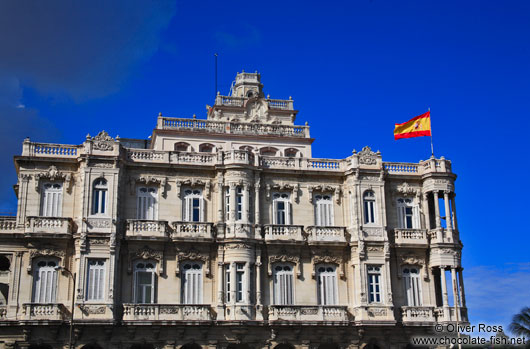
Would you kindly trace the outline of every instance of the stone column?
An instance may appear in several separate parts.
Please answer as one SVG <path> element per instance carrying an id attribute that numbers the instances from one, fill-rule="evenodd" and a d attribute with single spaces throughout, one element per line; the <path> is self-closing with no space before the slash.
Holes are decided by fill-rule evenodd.
<path id="1" fill-rule="evenodd" d="M 217 185 L 218 189 L 218 221 L 220 222 L 224 222 L 224 210 L 225 212 L 224 205 L 224 199 L 225 195 L 223 183 L 223 179 L 221 177 L 218 181 Z"/>
<path id="2" fill-rule="evenodd" d="M 447 287 L 445 271 L 445 266 L 440 266 L 440 272 L 442 284 L 442 293 L 443 301 L 444 319 L 449 322 L 450 318 L 449 310 L 448 297 Z"/>
<path id="3" fill-rule="evenodd" d="M 244 184 L 243 188 L 243 192 L 242 213 L 242 219 L 245 223 L 249 223 L 250 221 L 250 191 L 249 184 Z"/>
<path id="4" fill-rule="evenodd" d="M 444 191 L 444 201 L 446 220 L 446 226 L 449 234 L 448 234 L 452 239 L 452 224 L 451 219 L 452 221 L 451 215 L 452 217 L 451 213 L 449 201 L 449 191 Z"/>
<path id="5" fill-rule="evenodd" d="M 439 196 L 438 191 L 433 191 L 434 201 L 435 212 L 436 228 L 441 228 L 440 216 L 439 205 Z"/>
<path id="6" fill-rule="evenodd" d="M 428 200 L 428 193 L 426 192 L 424 193 L 423 194 L 423 200 L 422 204 L 423 208 L 423 212 L 425 228 L 428 230 L 431 228 L 430 223 L 430 216 Z"/>
<path id="7" fill-rule="evenodd" d="M 230 265 L 230 277 L 231 291 L 230 289 L 231 297 L 231 303 L 234 304 L 236 303 L 236 291 L 237 287 L 236 276 L 236 264 L 235 262 L 231 262 Z"/>
<path id="8" fill-rule="evenodd" d="M 224 275 L 224 263 L 222 262 L 218 262 L 218 277 L 217 275 L 218 283 L 218 296 L 217 301 L 219 305 L 224 303 L 224 294 L 223 287 L 224 281 L 223 283 Z"/>
<path id="9" fill-rule="evenodd" d="M 261 267 L 262 265 L 260 256 L 259 255 L 256 259 L 255 267 L 256 283 L 256 305 L 261 306 L 262 302 L 261 281 Z"/>
<path id="10" fill-rule="evenodd" d="M 457 219 L 456 214 L 456 207 L 455 198 L 456 194 L 452 192 L 451 199 L 452 216 L 453 222 L 452 220 L 454 230 L 458 231 Z"/>
<path id="11" fill-rule="evenodd" d="M 258 180 L 255 185 L 255 205 L 254 210 L 255 208 L 255 214 L 254 221 L 256 225 L 259 225 L 260 223 L 260 184 L 259 180 Z"/>
<path id="12" fill-rule="evenodd" d="M 236 214 L 237 210 L 236 211 L 237 205 L 237 201 L 236 194 L 237 186 L 235 182 L 231 182 L 229 185 L 229 204 L 230 208 L 229 221 L 234 222 L 237 220 Z"/>
<path id="13" fill-rule="evenodd" d="M 459 293 L 457 287 L 457 278 L 456 271 L 455 267 L 451 267 L 451 277 L 453 292 L 453 305 L 455 309 L 455 320 L 457 321 L 461 320 L 460 314 Z M 456 311 L 457 309 L 458 307 L 458 312 Z"/>
<path id="14" fill-rule="evenodd" d="M 465 294 L 464 287 L 463 272 L 463 268 L 460 268 L 459 273 L 458 271 L 459 279 L 459 291 L 461 303 L 462 308 L 466 308 Z"/>

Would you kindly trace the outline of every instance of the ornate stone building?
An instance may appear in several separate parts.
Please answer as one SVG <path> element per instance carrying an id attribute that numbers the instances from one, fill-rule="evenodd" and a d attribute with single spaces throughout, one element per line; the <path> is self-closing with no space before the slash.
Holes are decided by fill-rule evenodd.
<path id="1" fill-rule="evenodd" d="M 229 96 L 217 95 L 214 106 L 208 108 L 207 120 L 171 118 L 160 115 L 150 140 L 112 138 L 104 131 L 78 145 L 36 143 L 25 139 L 20 156 L 16 156 L 18 216 L 0 218 L 0 340 L 6 348 L 67 347 L 70 342 L 70 323 L 73 314 L 72 345 L 78 348 L 277 348 L 373 348 L 406 347 L 410 336 L 431 333 L 434 323 L 467 322 L 461 263 L 461 247 L 455 209 L 454 180 L 450 160 L 433 158 L 417 163 L 383 163 L 381 154 L 366 147 L 343 160 L 312 158 L 309 126 L 295 126 L 296 113 L 292 99 L 278 100 L 265 96 L 258 73 L 238 73 Z"/>

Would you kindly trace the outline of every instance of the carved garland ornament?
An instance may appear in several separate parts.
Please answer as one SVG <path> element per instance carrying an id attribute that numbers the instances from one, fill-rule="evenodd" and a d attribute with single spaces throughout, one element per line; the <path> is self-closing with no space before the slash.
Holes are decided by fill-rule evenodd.
<path id="1" fill-rule="evenodd" d="M 159 275 L 163 275 L 164 271 L 164 266 L 163 264 L 164 260 L 163 255 L 164 255 L 162 251 L 156 251 L 152 249 L 151 250 L 148 246 L 144 246 L 144 247 L 134 252 L 129 253 L 128 273 L 132 273 L 132 262 L 137 259 L 142 259 L 146 260 L 153 259 L 157 261 L 159 265 Z"/>
<path id="2" fill-rule="evenodd" d="M 39 188 L 40 178 L 44 178 L 48 179 L 52 181 L 59 180 L 64 180 L 66 185 L 65 185 L 68 192 L 72 191 L 71 190 L 71 186 L 73 179 L 72 174 L 68 173 L 64 173 L 58 170 L 55 165 L 51 165 L 47 171 L 40 172 L 35 174 L 34 177 L 35 190 L 39 192 L 40 186 Z"/>
<path id="3" fill-rule="evenodd" d="M 360 164 L 369 165 L 375 165 L 377 162 L 377 154 L 371 150 L 370 146 L 365 146 L 362 150 L 362 151 L 358 153 L 359 158 L 359 162 Z"/>
<path id="4" fill-rule="evenodd" d="M 418 189 L 411 186 L 406 182 L 405 182 L 397 187 L 397 192 L 402 195 L 405 196 L 412 196 L 419 195 L 419 191 Z"/>
<path id="5" fill-rule="evenodd" d="M 35 258 L 42 257 L 55 257 L 59 259 L 60 260 L 60 264 L 63 268 L 64 266 L 65 256 L 65 252 L 52 247 L 46 247 L 48 248 L 35 249 L 31 249 L 29 252 L 30 258 L 30 262 L 27 268 L 27 272 L 30 273 L 32 272 L 33 259 Z"/>
<path id="6" fill-rule="evenodd" d="M 345 274 L 343 266 L 343 260 L 342 256 L 331 256 L 329 251 L 327 250 L 325 251 L 316 251 L 317 255 L 313 255 L 313 264 L 312 277 L 315 278 L 316 274 L 316 266 L 319 264 L 334 264 L 338 266 L 340 279 L 345 279 Z"/>
<path id="7" fill-rule="evenodd" d="M 181 199 L 181 186 L 183 185 L 187 185 L 192 187 L 197 186 L 203 186 L 205 187 L 204 191 L 205 191 L 206 198 L 210 199 L 211 193 L 211 181 L 209 180 L 195 179 L 189 179 L 185 180 L 177 180 L 176 183 L 177 196 Z"/>
<path id="8" fill-rule="evenodd" d="M 313 191 L 323 192 L 333 192 L 334 197 L 335 195 L 335 200 L 338 205 L 340 202 L 340 195 L 342 191 L 340 187 L 338 186 L 320 185 L 316 185 L 314 186 L 308 186 L 308 188 L 309 194 L 308 199 L 310 203 L 313 203 Z"/>
<path id="9" fill-rule="evenodd" d="M 266 199 L 270 201 L 271 194 L 271 190 L 278 191 L 292 191 L 295 197 L 295 201 L 298 203 L 299 202 L 300 188 L 300 184 L 298 183 L 294 184 L 286 183 L 280 183 L 272 184 L 267 184 L 266 187 Z"/>
<path id="10" fill-rule="evenodd" d="M 398 277 L 401 278 L 402 276 L 402 267 L 406 265 L 413 266 L 419 266 L 424 276 L 424 279 L 427 280 L 428 278 L 428 274 L 425 270 L 425 261 L 423 258 L 419 257 L 413 253 L 407 253 L 409 254 L 401 255 L 399 261 L 400 268 L 398 268 Z"/>
<path id="11" fill-rule="evenodd" d="M 114 146 L 113 144 L 114 140 L 113 138 L 109 136 L 107 132 L 103 130 L 103 131 L 99 132 L 96 136 L 92 138 L 93 145 L 93 149 L 95 150 L 106 151 L 112 151 Z"/>
<path id="12" fill-rule="evenodd" d="M 275 255 L 269 256 L 268 271 L 268 275 L 272 277 L 272 264 L 280 262 L 283 263 L 289 262 L 294 264 L 295 266 L 295 272 L 298 278 L 302 277 L 301 276 L 300 263 L 300 258 L 299 256 L 295 256 L 283 254 L 281 255 Z"/>
<path id="13" fill-rule="evenodd" d="M 176 276 L 180 276 L 180 264 L 185 261 L 202 261 L 205 267 L 205 271 L 207 276 L 211 275 L 209 260 L 208 256 L 199 252 L 197 249 L 192 248 L 186 251 L 181 251 L 177 250 L 177 259 L 176 270 L 175 272 Z"/>
<path id="14" fill-rule="evenodd" d="M 138 183 L 146 185 L 157 185 L 161 188 L 162 194 L 162 195 L 165 199 L 166 195 L 166 191 L 167 179 L 166 177 L 158 177 L 147 175 L 146 176 L 142 176 L 135 178 L 130 177 L 129 180 L 130 187 L 130 191 L 131 195 L 135 195 L 136 182 L 137 183 Z"/>

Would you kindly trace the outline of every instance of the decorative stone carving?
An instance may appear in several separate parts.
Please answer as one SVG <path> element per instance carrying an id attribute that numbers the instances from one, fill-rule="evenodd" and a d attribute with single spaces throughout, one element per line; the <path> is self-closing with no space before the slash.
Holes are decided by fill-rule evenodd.
<path id="1" fill-rule="evenodd" d="M 147 175 L 143 176 L 142 176 L 135 178 L 130 178 L 129 181 L 130 187 L 130 191 L 131 195 L 135 195 L 135 191 L 136 183 L 140 183 L 146 185 L 158 185 L 162 191 L 162 195 L 165 199 L 166 195 L 166 191 L 167 179 L 166 177 L 159 177 Z"/>
<path id="2" fill-rule="evenodd" d="M 370 146 L 365 146 L 362 150 L 362 151 L 358 153 L 359 158 L 359 162 L 360 164 L 369 165 L 375 165 L 377 162 L 377 154 L 371 150 Z"/>
<path id="3" fill-rule="evenodd" d="M 197 179 L 192 178 L 192 179 L 181 180 L 177 180 L 176 183 L 177 196 L 181 199 L 181 189 L 182 185 L 187 185 L 192 187 L 197 186 L 204 186 L 204 190 L 206 198 L 210 199 L 211 193 L 211 181 L 209 180 Z M 222 178 L 221 180 L 220 184 L 221 182 L 222 184 Z"/>
<path id="4" fill-rule="evenodd" d="M 30 262 L 27 268 L 27 272 L 30 273 L 32 272 L 33 259 L 39 257 L 47 257 L 51 256 L 60 259 L 60 263 L 63 267 L 64 265 L 65 251 L 60 250 L 53 247 L 43 247 L 45 248 L 34 249 L 30 249 L 29 253 L 30 257 Z"/>
<path id="5" fill-rule="evenodd" d="M 313 264 L 312 277 L 315 278 L 316 274 L 316 265 L 321 263 L 328 264 L 334 264 L 338 266 L 340 278 L 344 278 L 345 274 L 343 266 L 343 259 L 342 255 L 336 256 L 332 256 L 332 253 L 328 250 L 316 249 L 312 251 L 313 257 L 312 255 Z"/>
<path id="6" fill-rule="evenodd" d="M 82 305 L 78 305 L 79 309 L 86 315 L 97 314 L 105 314 L 106 310 L 106 306 L 104 305 L 94 305 L 80 304 Z"/>
<path id="7" fill-rule="evenodd" d="M 342 191 L 340 187 L 341 186 L 320 185 L 315 185 L 313 186 L 308 186 L 309 196 L 308 194 L 308 199 L 310 203 L 313 203 L 313 191 L 316 191 L 324 193 L 327 192 L 331 192 L 334 194 L 335 200 L 337 204 L 340 203 L 340 195 Z"/>
<path id="8" fill-rule="evenodd" d="M 366 255 L 365 246 L 365 244 L 363 240 L 360 240 L 358 243 L 358 251 L 359 257 L 361 260 L 365 259 Z"/>
<path id="9" fill-rule="evenodd" d="M 369 317 L 382 317 L 387 315 L 387 309 L 385 308 L 370 307 L 367 311 Z"/>
<path id="10" fill-rule="evenodd" d="M 113 144 L 114 140 L 113 138 L 109 136 L 107 132 L 103 130 L 103 131 L 99 132 L 96 136 L 92 138 L 93 145 L 93 149 L 95 150 L 106 151 L 112 151 L 114 146 Z"/>
<path id="11" fill-rule="evenodd" d="M 400 258 L 400 265 L 418 265 L 423 266 L 425 263 L 424 259 L 420 258 L 417 255 L 410 253 L 409 254 L 403 255 Z"/>
<path id="12" fill-rule="evenodd" d="M 268 275 L 272 277 L 272 264 L 280 262 L 283 263 L 289 262 L 295 264 L 295 271 L 297 275 L 297 277 L 301 277 L 301 272 L 299 264 L 300 264 L 300 257 L 297 255 L 289 255 L 284 249 L 277 255 L 270 255 L 269 257 L 268 270 Z"/>
<path id="13" fill-rule="evenodd" d="M 112 223 L 110 218 L 89 218 L 85 220 L 87 224 L 90 228 L 110 228 Z"/>
<path id="14" fill-rule="evenodd" d="M 94 163 L 90 164 L 91 167 L 98 168 L 114 168 L 114 164 L 110 163 L 101 163 L 97 162 L 99 163 Z"/>
<path id="15" fill-rule="evenodd" d="M 384 254 L 386 260 L 387 258 L 387 261 L 390 257 L 390 243 L 387 241 L 385 241 L 384 246 Z"/>
<path id="16" fill-rule="evenodd" d="M 266 196 L 267 200 L 270 200 L 271 193 L 271 189 L 275 191 L 292 191 L 295 197 L 295 200 L 298 204 L 299 200 L 300 190 L 300 185 L 299 183 L 293 184 L 280 182 L 282 183 L 268 184 L 266 186 Z"/>
<path id="17" fill-rule="evenodd" d="M 107 245 L 109 242 L 109 240 L 104 238 L 102 239 L 89 239 L 89 244 L 92 245 Z"/>
<path id="18" fill-rule="evenodd" d="M 405 182 L 397 187 L 397 192 L 402 195 L 405 196 L 414 196 L 419 194 L 419 190 L 411 186 L 406 182 Z"/>
<path id="19" fill-rule="evenodd" d="M 59 171 L 55 165 L 51 165 L 47 171 L 40 172 L 35 174 L 34 176 L 35 190 L 38 191 L 41 189 L 39 185 L 41 177 L 52 181 L 59 180 L 64 180 L 67 191 L 70 192 L 71 188 L 72 178 L 73 180 L 72 174 Z"/>
<path id="20" fill-rule="evenodd" d="M 382 252 L 383 250 L 383 246 L 369 246 L 367 249 L 367 251 L 372 252 Z"/>
<path id="21" fill-rule="evenodd" d="M 176 276 L 180 276 L 180 266 L 181 262 L 186 261 L 202 261 L 204 265 L 207 276 L 211 276 L 209 261 L 209 257 L 206 255 L 193 248 L 186 250 L 179 250 L 177 247 L 177 257 L 176 272 L 175 270 Z"/>
<path id="22" fill-rule="evenodd" d="M 148 246 L 144 246 L 144 247 L 136 251 L 129 254 L 129 258 L 128 273 L 132 273 L 132 261 L 138 259 L 142 259 L 146 260 L 153 259 L 157 261 L 159 265 L 159 275 L 162 275 L 164 272 L 164 264 L 163 252 L 154 250 L 149 248 Z"/>

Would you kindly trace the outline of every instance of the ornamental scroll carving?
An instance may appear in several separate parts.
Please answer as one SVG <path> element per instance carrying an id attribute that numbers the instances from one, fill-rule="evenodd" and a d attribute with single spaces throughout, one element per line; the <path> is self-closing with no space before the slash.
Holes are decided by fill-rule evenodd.
<path id="1" fill-rule="evenodd" d="M 358 154 L 359 158 L 359 162 L 360 164 L 369 165 L 375 165 L 377 162 L 377 154 L 371 150 L 370 146 L 365 146 Z"/>
<path id="2" fill-rule="evenodd" d="M 422 271 L 425 280 L 428 280 L 428 274 L 425 269 L 426 264 L 424 259 L 420 257 L 413 253 L 409 253 L 407 254 L 401 255 L 398 260 L 398 262 L 400 266 L 400 268 L 398 268 L 398 277 L 401 278 L 402 276 L 402 272 L 403 266 L 407 265 L 410 266 L 419 266 L 419 267 Z"/>
<path id="3" fill-rule="evenodd" d="M 112 151 L 114 146 L 113 144 L 114 140 L 113 138 L 109 136 L 107 132 L 103 130 L 103 131 L 99 132 L 96 136 L 92 138 L 93 145 L 93 149 L 95 150 L 106 151 Z"/>
<path id="4" fill-rule="evenodd" d="M 164 275 L 164 255 L 163 251 L 158 251 L 151 249 L 147 246 L 144 247 L 136 251 L 129 253 L 128 273 L 132 273 L 132 262 L 137 259 L 150 260 L 156 260 L 159 265 L 159 275 Z"/>
<path id="5" fill-rule="evenodd" d="M 315 250 L 311 252 L 313 253 L 312 260 L 313 266 L 312 273 L 312 277 L 315 278 L 316 274 L 316 266 L 319 264 L 334 264 L 338 266 L 340 279 L 345 279 L 345 274 L 343 264 L 344 261 L 342 256 L 333 256 L 329 250 Z"/>
<path id="6" fill-rule="evenodd" d="M 275 263 L 288 263 L 286 262 L 293 263 L 295 266 L 295 272 L 298 278 L 300 278 L 301 277 L 300 258 L 299 256 L 288 255 L 285 251 L 282 251 L 283 254 L 277 255 L 273 255 L 269 256 L 268 271 L 268 275 L 272 277 L 272 265 Z"/>
<path id="7" fill-rule="evenodd" d="M 205 267 L 205 271 L 207 276 L 211 276 L 211 273 L 208 255 L 204 254 L 193 248 L 184 251 L 177 249 L 177 259 L 176 270 L 175 272 L 176 276 L 180 276 L 180 264 L 185 261 L 202 261 Z"/>
<path id="8" fill-rule="evenodd" d="M 105 314 L 106 312 L 106 305 L 93 305 L 81 304 L 77 306 L 79 307 L 79 308 L 85 315 L 96 314 Z"/>
<path id="9" fill-rule="evenodd" d="M 272 184 L 267 184 L 266 187 L 266 196 L 267 200 L 270 200 L 271 194 L 271 190 L 278 191 L 292 191 L 295 197 L 295 200 L 298 204 L 299 200 L 300 192 L 300 184 L 298 183 L 294 184 L 286 183 L 280 183 Z"/>
<path id="10" fill-rule="evenodd" d="M 166 195 L 166 191 L 167 179 L 166 177 L 159 177 L 147 175 L 146 176 L 142 176 L 135 178 L 130 177 L 129 180 L 130 187 L 130 191 L 131 195 L 135 195 L 136 182 L 137 183 L 138 183 L 146 185 L 158 185 L 162 191 L 162 195 L 165 199 Z"/>
<path id="11" fill-rule="evenodd" d="M 67 191 L 70 192 L 71 190 L 71 186 L 73 179 L 72 174 L 59 171 L 55 165 L 51 165 L 47 171 L 43 171 L 35 174 L 34 177 L 35 190 L 39 192 L 40 186 L 39 188 L 40 178 L 47 179 L 53 181 L 60 180 L 64 180 Z"/>
<path id="12" fill-rule="evenodd" d="M 181 199 L 181 186 L 183 185 L 187 185 L 192 187 L 197 186 L 204 186 L 204 190 L 206 197 L 206 198 L 210 199 L 211 195 L 211 185 L 212 185 L 210 180 L 194 179 L 189 179 L 185 180 L 177 180 L 176 183 L 177 196 Z"/>
<path id="13" fill-rule="evenodd" d="M 29 250 L 30 262 L 27 268 L 27 272 L 30 273 L 32 272 L 33 259 L 35 258 L 42 257 L 55 257 L 59 259 L 60 260 L 60 264 L 63 268 L 64 267 L 65 257 L 65 251 L 60 250 L 55 248 L 56 247 L 43 247 L 45 248 L 33 249 Z"/>
<path id="14" fill-rule="evenodd" d="M 339 204 L 342 191 L 340 187 L 338 186 L 320 185 L 316 185 L 314 186 L 308 186 L 308 188 L 309 194 L 308 199 L 310 203 L 313 203 L 313 191 L 321 192 L 323 193 L 328 192 L 332 192 L 334 195 L 336 203 Z"/>
<path id="15" fill-rule="evenodd" d="M 411 186 L 406 182 L 405 182 L 397 187 L 397 192 L 402 195 L 405 196 L 414 196 L 419 195 L 419 191 L 418 189 Z"/>

